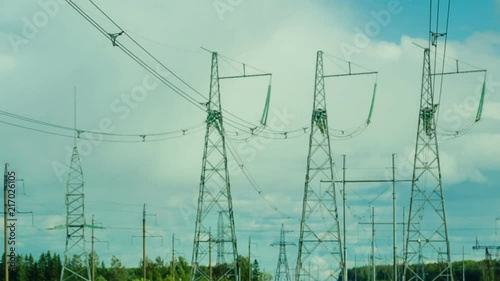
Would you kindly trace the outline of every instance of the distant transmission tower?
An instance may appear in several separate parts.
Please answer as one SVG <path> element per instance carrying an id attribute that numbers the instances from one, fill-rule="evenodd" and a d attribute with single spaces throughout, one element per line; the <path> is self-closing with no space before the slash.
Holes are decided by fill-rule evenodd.
<path id="1" fill-rule="evenodd" d="M 421 94 L 419 117 L 414 162 L 410 207 L 408 223 L 408 234 L 406 242 L 405 264 L 404 265 L 403 280 L 453 280 L 449 241 L 447 227 L 444 199 L 441 176 L 438 143 L 436 133 L 436 122 L 435 118 L 438 106 L 434 99 L 431 68 L 430 49 L 426 48 L 424 52 Z M 425 263 L 424 258 L 434 258 L 438 256 L 442 258 L 438 275 L 425 279 Z"/>
<path id="2" fill-rule="evenodd" d="M 218 231 L 218 243 L 228 243 L 229 247 L 224 248 L 223 257 L 216 257 L 220 260 L 224 260 L 227 264 L 227 270 L 216 280 L 230 280 L 239 281 L 239 270 L 237 244 L 234 221 L 232 201 L 227 163 L 226 147 L 220 98 L 218 63 L 218 53 L 212 52 L 212 58 L 209 100 L 207 106 L 206 131 L 198 203 L 198 207 L 196 219 L 192 258 L 191 281 L 210 280 L 209 274 L 201 266 L 207 266 L 213 261 L 209 261 L 209 250 L 211 242 L 210 231 L 211 226 L 216 226 L 222 215 L 228 224 Z"/>
<path id="3" fill-rule="evenodd" d="M 219 214 L 217 228 L 217 264 L 220 265 L 225 263 L 224 254 L 224 229 L 225 229 L 223 217 L 223 212 L 219 210 Z"/>
<path id="4" fill-rule="evenodd" d="M 60 280 L 89 280 L 90 276 L 90 270 L 88 262 L 88 256 L 85 247 L 85 227 L 84 204 L 84 179 L 76 145 L 73 150 L 68 178 L 66 188 L 66 240 L 64 256 L 64 262 Z"/>
<path id="5" fill-rule="evenodd" d="M 290 242 L 286 242 L 284 225 L 282 223 L 280 237 L 280 241 L 278 242 L 272 243 L 271 246 L 279 246 L 279 254 L 278 261 L 275 274 L 275 281 L 291 281 L 288 263 L 286 252 L 286 246 L 296 245 L 295 244 Z"/>
<path id="6" fill-rule="evenodd" d="M 318 50 L 317 55 L 314 98 L 309 146 L 303 203 L 302 217 L 300 227 L 297 262 L 295 276 L 295 281 L 304 280 L 338 280 L 343 264 L 342 245 L 341 241 L 336 199 L 336 192 L 333 179 L 333 161 L 331 153 L 325 93 L 325 86 L 323 70 L 323 52 Z M 308 260 L 315 266 L 311 269 L 304 266 Z M 320 271 L 319 277 L 310 271 Z"/>
<path id="7" fill-rule="evenodd" d="M 76 143 L 76 99 L 75 97 L 75 116 L 74 120 L 75 124 L 75 130 L 74 145 L 68 177 L 66 185 L 66 194 L 65 198 L 66 208 L 66 241 L 64 255 L 64 261 L 60 280 L 90 280 L 90 270 L 87 252 L 85 246 L 85 224 L 84 201 L 84 181 L 82 169 Z"/>

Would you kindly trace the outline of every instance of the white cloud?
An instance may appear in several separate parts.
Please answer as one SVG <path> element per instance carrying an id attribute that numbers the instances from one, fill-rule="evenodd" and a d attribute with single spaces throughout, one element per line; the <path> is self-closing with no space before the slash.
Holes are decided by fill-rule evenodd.
<path id="1" fill-rule="evenodd" d="M 342 58 L 339 46 L 342 42 L 352 42 L 351 24 L 356 20 L 347 13 L 345 23 L 330 15 L 328 9 L 299 1 L 283 7 L 282 3 L 244 2 L 220 21 L 209 2 L 198 7 L 191 1 L 171 1 L 148 5 L 129 3 L 103 3 L 103 8 L 135 37 L 163 61 L 203 93 L 207 94 L 210 54 L 198 49 L 200 44 L 273 73 L 272 109 L 281 110 L 285 107 L 295 116 L 285 128 L 292 129 L 310 124 L 316 50 L 322 50 Z M 2 109 L 65 125 L 72 125 L 72 86 L 78 85 L 78 124 L 83 128 L 94 128 L 103 117 L 112 118 L 117 132 L 154 132 L 181 128 L 203 122 L 205 116 L 164 86 L 157 88 L 123 120 L 109 109 L 111 104 L 138 84 L 146 73 L 114 47 L 67 6 L 16 56 L 0 55 L 0 70 L 5 76 Z M 102 254 L 105 261 L 115 250 L 131 266 L 135 266 L 141 258 L 126 250 L 141 221 L 142 204 L 147 203 L 152 212 L 158 213 L 158 226 L 167 236 L 173 232 L 182 239 L 180 247 L 189 261 L 194 225 L 193 212 L 196 202 L 203 142 L 203 133 L 161 143 L 114 144 L 106 142 L 97 146 L 82 161 L 87 183 L 87 210 L 106 226 L 132 228 L 130 231 L 110 229 L 99 234 L 111 239 L 109 251 Z M 390 154 L 397 153 L 402 178 L 410 177 L 412 173 L 403 173 L 404 165 L 411 165 L 418 115 L 422 58 L 422 50 L 411 43 L 425 45 L 425 39 L 402 35 L 396 42 L 374 38 L 370 44 L 353 57 L 354 62 L 379 71 L 378 94 L 372 123 L 362 136 L 342 142 L 332 138 L 332 149 L 336 157 L 337 169 L 341 169 L 339 154 L 348 154 L 348 176 L 381 177 L 390 165 Z M 1 153 L 23 172 L 28 183 L 35 178 L 38 186 L 34 212 L 49 212 L 52 217 L 39 223 L 46 227 L 63 223 L 64 184 L 57 181 L 50 167 L 52 161 L 64 161 L 70 140 L 27 132 L 2 125 L 8 138 L 4 138 Z M 305 134 L 301 138 L 258 143 L 263 147 L 252 160 L 245 163 L 272 204 L 293 217 L 300 217 L 308 139 Z M 499 103 L 498 95 L 493 94 L 486 100 L 484 119 L 467 136 L 441 144 L 444 182 L 449 195 L 456 185 L 472 182 L 481 188 L 498 169 L 498 117 L 495 110 Z M 278 238 L 281 223 L 296 231 L 290 234 L 291 241 L 297 241 L 298 221 L 283 219 L 269 207 L 248 184 L 242 174 L 231 174 L 240 250 L 249 236 L 260 236 L 258 253 L 268 269 L 274 266 L 276 253 L 266 246 Z M 327 88 L 330 121 L 334 128 L 356 127 L 366 119 L 374 81 L 371 77 L 359 79 L 328 81 Z M 223 104 L 232 111 L 254 121 L 260 117 L 267 81 L 255 80 L 222 85 Z M 498 77 L 499 55 L 495 52 L 499 34 L 477 32 L 464 42 L 450 41 L 449 54 L 489 69 L 494 77 Z M 349 227 L 352 231 L 349 247 L 358 253 L 368 252 L 369 236 L 355 235 L 358 220 L 368 219 L 367 202 L 350 193 Z M 462 92 L 458 84 L 446 89 L 442 104 L 461 105 L 471 92 Z M 388 205 L 387 186 L 356 187 L 368 201 L 383 192 L 377 205 Z M 64 234 L 57 239 L 40 234 L 39 240 L 47 241 L 47 248 L 62 249 Z M 152 243 L 151 255 L 163 255 L 168 249 Z M 289 260 L 292 269 L 297 249 L 290 249 Z M 233 71 L 226 62 L 221 61 L 221 72 Z M 389 211 L 380 212 L 381 221 L 389 216 Z M 289 12 L 306 10 L 291 17 L 282 10 Z M 332 62 L 325 60 L 325 67 L 333 71 Z M 488 208 L 476 202 L 469 202 L 479 209 Z M 401 198 L 400 205 L 407 205 L 407 198 Z M 1 53 L 10 54 L 11 49 L 2 49 Z"/>

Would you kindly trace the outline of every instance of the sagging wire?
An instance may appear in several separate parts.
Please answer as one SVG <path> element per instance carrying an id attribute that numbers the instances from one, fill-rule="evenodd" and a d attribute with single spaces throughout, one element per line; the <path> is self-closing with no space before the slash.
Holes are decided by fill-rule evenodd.
<path id="1" fill-rule="evenodd" d="M 378 72 L 372 70 L 360 65 L 351 62 L 335 56 L 329 54 L 323 53 L 328 60 L 336 65 L 345 72 L 345 74 L 329 75 L 334 77 L 337 76 L 364 75 L 375 75 L 375 80 L 373 88 L 369 110 L 366 121 L 361 124 L 353 129 L 345 130 L 341 130 L 333 128 L 329 128 L 329 135 L 334 138 L 342 140 L 353 138 L 359 135 L 370 125 L 375 103 L 376 97 L 377 88 L 378 80 Z M 352 65 L 365 70 L 365 72 L 352 72 Z M 347 69 L 337 62 L 340 61 L 347 64 Z"/>
<path id="2" fill-rule="evenodd" d="M 120 30 L 118 33 L 111 33 L 107 31 L 100 25 L 80 7 L 71 0 L 66 0 L 66 2 L 107 38 L 111 40 L 114 46 L 118 47 L 147 71 L 171 89 L 196 107 L 206 112 L 206 108 L 202 105 L 205 103 L 200 102 L 189 95 L 184 91 L 169 81 L 162 75 L 155 70 L 130 50 L 118 40 L 118 36 L 123 34 L 128 38 L 151 58 L 170 73 L 182 83 L 206 101 L 207 98 L 181 78 L 170 69 L 139 43 L 109 16 L 94 2 L 91 0 L 88 1 L 113 24 Z M 257 127 L 259 127 L 247 121 L 224 109 L 223 111 L 239 121 L 235 123 L 242 122 L 249 125 L 245 125 L 246 129 Z M 257 70 L 257 68 L 253 67 L 252 68 Z"/>
<path id="3" fill-rule="evenodd" d="M 300 221 L 300 219 L 292 217 L 288 215 L 284 212 L 279 209 L 268 199 L 266 197 L 262 189 L 258 184 L 255 179 L 250 173 L 244 164 L 241 158 L 236 151 L 230 141 L 226 142 L 228 150 L 242 172 L 244 176 L 253 188 L 257 193 L 265 202 L 270 208 L 284 218 L 289 219 Z M 227 134 L 225 134 L 225 135 L 227 139 Z"/>
<path id="4" fill-rule="evenodd" d="M 32 126 L 24 125 L 3 120 L 0 120 L 0 123 L 19 128 L 37 132 L 61 137 L 74 138 L 74 133 L 76 133 L 78 139 L 108 142 L 153 142 L 164 141 L 182 137 L 196 133 L 200 131 L 205 127 L 204 123 L 199 124 L 187 127 L 183 129 L 145 134 L 129 134 L 109 133 L 73 128 L 68 127 L 52 123 L 42 121 L 0 110 L 0 115 L 2 115 L 34 125 L 52 128 L 66 131 L 66 133 L 50 131 L 46 129 L 38 128 Z M 108 136 L 108 139 L 103 138 Z"/>
<path id="5" fill-rule="evenodd" d="M 438 125 L 439 130 L 440 129 L 437 133 L 443 136 L 446 137 L 445 141 L 463 136 L 464 135 L 471 130 L 472 127 L 481 120 L 482 116 L 484 101 L 487 86 L 486 83 L 487 75 L 487 71 L 484 71 L 484 78 L 481 90 L 481 94 L 479 98 L 478 106 L 474 120 L 472 120 L 466 125 L 463 128 L 452 130 L 444 128 Z"/>

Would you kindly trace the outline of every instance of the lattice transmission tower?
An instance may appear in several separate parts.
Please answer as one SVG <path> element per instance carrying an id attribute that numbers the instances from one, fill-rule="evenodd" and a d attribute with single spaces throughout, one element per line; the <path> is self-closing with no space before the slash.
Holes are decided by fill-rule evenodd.
<path id="1" fill-rule="evenodd" d="M 74 128 L 75 132 L 74 139 L 74 143 L 66 187 L 65 201 L 66 207 L 66 239 L 63 263 L 60 280 L 90 280 L 91 274 L 90 275 L 89 257 L 86 250 L 85 243 L 85 228 L 86 224 L 85 219 L 84 190 L 84 178 L 77 147 L 76 110 L 76 86 L 74 92 Z"/>
<path id="2" fill-rule="evenodd" d="M 198 203 L 193 246 L 192 260 L 191 281 L 206 280 L 211 281 L 211 277 L 201 266 L 211 266 L 211 243 L 225 243 L 223 257 L 217 256 L 218 261 L 225 261 L 227 268 L 216 280 L 239 280 L 239 270 L 237 246 L 231 193 L 227 162 L 227 156 L 220 95 L 218 60 L 218 54 L 213 51 L 212 56 L 209 99 L 207 105 L 206 129 Z M 217 242 L 211 236 L 211 228 L 217 231 Z M 227 222 L 221 229 L 216 228 L 222 219 Z"/>
<path id="3" fill-rule="evenodd" d="M 452 268 L 444 199 L 440 166 L 438 143 L 436 132 L 436 113 L 439 105 L 435 101 L 431 69 L 430 48 L 425 48 L 424 53 L 420 104 L 415 152 L 408 226 L 408 233 L 406 241 L 406 247 L 403 280 L 453 280 Z M 439 273 L 435 276 L 429 276 L 433 279 L 426 278 L 424 259 L 436 260 L 441 258 Z"/>
<path id="4" fill-rule="evenodd" d="M 66 193 L 65 197 L 66 207 L 66 241 L 64 255 L 64 261 L 60 280 L 90 280 L 90 270 L 87 252 L 85 246 L 85 235 L 84 190 L 84 179 L 76 142 L 72 154 L 70 168 L 66 185 Z"/>
<path id="5" fill-rule="evenodd" d="M 240 277 L 236 236 L 231 192 L 226 149 L 226 138 L 222 113 L 220 89 L 220 80 L 227 79 L 252 78 L 257 77 L 271 77 L 271 73 L 247 74 L 246 69 L 247 64 L 243 64 L 243 75 L 219 76 L 218 53 L 209 51 L 212 55 L 209 99 L 206 105 L 207 116 L 206 121 L 206 128 L 200 185 L 193 246 L 191 275 L 190 281 L 207 280 L 228 280 L 239 281 Z M 216 276 L 213 276 L 214 271 L 211 251 L 213 242 L 217 244 Z M 217 230 L 216 239 L 212 237 L 211 230 Z"/>
<path id="6" fill-rule="evenodd" d="M 303 205 L 298 247 L 298 254 L 295 275 L 295 281 L 304 280 L 338 280 L 343 264 L 342 245 L 341 241 L 336 199 L 336 192 L 333 175 L 333 161 L 331 152 L 326 103 L 323 67 L 323 51 L 317 51 L 314 98 L 310 131 L 309 150 L 307 160 L 307 167 L 304 192 Z M 307 260 L 314 264 L 313 270 L 304 266 Z M 311 271 L 321 272 L 321 276 L 314 276 Z"/>
<path id="7" fill-rule="evenodd" d="M 321 50 L 317 52 L 313 110 L 312 111 L 310 135 L 302 214 L 300 229 L 297 261 L 295 275 L 295 281 L 312 280 L 340 280 L 347 281 L 346 258 L 343 253 L 336 198 L 336 189 L 333 174 L 333 168 L 334 164 L 331 151 L 325 91 L 325 78 L 372 75 L 378 76 L 378 72 L 369 70 L 361 66 L 345 61 L 348 70 L 337 74 L 324 74 L 323 59 L 324 54 Z M 375 79 L 371 102 L 367 119 L 363 124 L 352 132 L 345 135 L 352 137 L 360 133 L 370 124 L 374 106 L 377 83 Z M 353 71 L 352 65 L 365 69 L 365 71 Z M 308 267 L 303 266 L 308 262 Z"/>
<path id="8" fill-rule="evenodd" d="M 295 243 L 287 242 L 286 243 L 284 225 L 282 224 L 281 228 L 280 237 L 280 241 L 278 242 L 272 243 L 271 246 L 279 246 L 279 254 L 278 261 L 275 273 L 275 281 L 291 281 L 290 273 L 289 268 L 286 251 L 286 247 L 289 246 L 295 245 Z"/>

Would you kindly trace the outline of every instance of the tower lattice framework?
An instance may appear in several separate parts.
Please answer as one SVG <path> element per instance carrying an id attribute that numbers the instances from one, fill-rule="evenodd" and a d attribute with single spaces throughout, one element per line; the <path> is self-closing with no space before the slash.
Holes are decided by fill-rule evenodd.
<path id="1" fill-rule="evenodd" d="M 66 241 L 64 255 L 64 260 L 60 281 L 66 280 L 70 281 L 77 280 L 90 280 L 90 271 L 87 252 L 85 246 L 85 229 L 84 196 L 84 178 L 77 148 L 75 143 L 72 154 L 70 168 L 67 181 L 65 198 L 66 206 Z"/>
<path id="2" fill-rule="evenodd" d="M 436 115 L 439 104 L 434 102 L 433 83 L 431 68 L 430 49 L 426 48 L 424 52 L 420 108 L 414 160 L 410 206 L 408 222 L 408 231 L 405 250 L 403 280 L 454 280 L 452 270 L 444 198 L 442 184 L 437 136 L 436 131 Z M 436 276 L 426 276 L 425 263 L 433 263 L 438 260 L 439 272 Z"/>
<path id="3" fill-rule="evenodd" d="M 286 247 L 288 246 L 295 245 L 295 244 L 290 242 L 286 242 L 284 225 L 282 224 L 281 228 L 280 237 L 280 241 L 275 243 L 272 243 L 271 246 L 279 246 L 279 254 L 278 261 L 275 273 L 275 281 L 291 281 L 290 273 L 289 268 L 286 251 Z"/>
<path id="4" fill-rule="evenodd" d="M 336 199 L 336 192 L 333 175 L 333 166 L 328 125 L 323 68 L 323 51 L 318 51 L 317 56 L 315 80 L 314 101 L 311 122 L 311 127 L 304 192 L 303 205 L 298 247 L 298 254 L 295 275 L 295 281 L 304 280 L 338 280 L 343 266 L 343 259 Z M 308 261 L 313 266 L 304 267 Z"/>
<path id="5" fill-rule="evenodd" d="M 212 280 L 208 272 L 203 268 L 216 263 L 210 260 L 212 243 L 224 243 L 223 257 L 217 256 L 218 260 L 226 262 L 221 275 L 212 277 L 216 280 L 230 280 L 239 281 L 239 269 L 237 248 L 230 183 L 228 171 L 226 148 L 220 94 L 218 63 L 218 54 L 213 52 L 212 57 L 209 100 L 207 104 L 206 130 L 198 202 L 198 206 L 195 227 L 192 258 L 191 281 L 206 280 Z M 222 229 L 218 229 L 219 215 L 222 215 L 225 222 Z M 211 231 L 218 231 L 217 239 L 212 238 Z"/>

